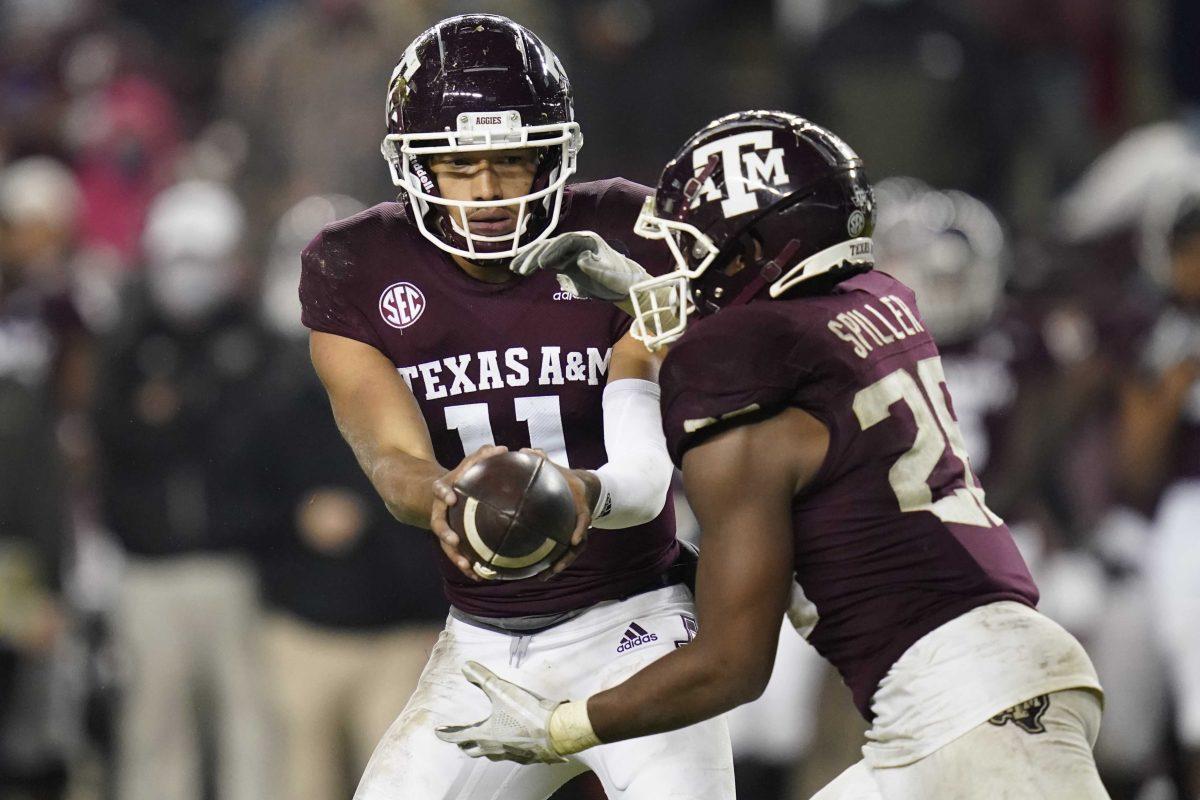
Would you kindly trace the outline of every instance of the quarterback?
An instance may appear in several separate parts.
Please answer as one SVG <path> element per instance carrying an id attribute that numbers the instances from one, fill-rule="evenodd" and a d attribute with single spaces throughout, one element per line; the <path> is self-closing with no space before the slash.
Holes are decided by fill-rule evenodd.
<path id="1" fill-rule="evenodd" d="M 629 334 L 629 315 L 607 302 L 579 297 L 582 290 L 616 301 L 583 275 L 513 274 L 508 264 L 555 233 L 580 232 L 570 243 L 574 256 L 600 252 L 653 267 L 657 248 L 629 234 L 648 189 L 620 179 L 568 185 L 582 141 L 567 78 L 557 57 L 530 31 L 501 16 L 469 15 L 443 20 L 411 43 L 391 77 L 387 97 L 387 132 L 381 148 L 402 197 L 325 228 L 302 254 L 301 298 L 313 363 L 328 392 L 337 423 L 384 502 L 397 520 L 434 530 L 433 549 L 452 610 L 413 696 L 377 747 L 354 795 L 360 800 L 543 800 L 576 774 L 592 769 L 612 799 L 649 800 L 667 795 L 705 800 L 733 797 L 729 736 L 719 719 L 654 737 L 647 743 L 618 743 L 528 766 L 475 761 L 434 735 L 434 724 L 485 714 L 488 703 L 459 674 L 468 659 L 486 660 L 503 675 L 548 695 L 590 694 L 617 683 L 689 639 L 696 628 L 687 559 L 676 540 L 667 494 L 672 471 L 661 426 L 656 358 Z M 543 450 L 566 474 L 578 507 L 573 549 L 541 577 L 493 581 L 460 553 L 458 538 L 435 503 L 434 480 L 450 483 L 468 466 L 505 448 Z"/>
<path id="2" fill-rule="evenodd" d="M 694 724 L 756 697 L 770 678 L 781 616 L 785 615 L 838 670 L 870 727 L 861 761 L 816 795 L 818 799 L 881 798 L 888 800 L 1106 798 L 1091 753 L 1101 715 L 1101 690 L 1088 656 L 1071 635 L 1035 610 L 1037 591 L 1004 523 L 989 509 L 970 464 L 953 414 L 938 351 L 909 288 L 872 267 L 873 194 L 856 154 L 832 133 L 797 116 L 774 112 L 744 112 L 717 120 L 694 135 L 667 167 L 637 226 L 640 234 L 665 242 L 678 268 L 657 278 L 611 268 L 603 277 L 608 289 L 630 289 L 635 331 L 652 348 L 673 342 L 661 371 L 663 419 L 668 445 L 704 534 L 697 589 L 699 632 L 696 639 L 613 688 L 591 695 L 540 696 L 470 663 L 465 672 L 492 699 L 493 714 L 477 723 L 442 727 L 438 734 L 475 756 L 555 759 L 587 748 Z M 585 261 L 543 258 L 543 270 L 591 268 Z"/>

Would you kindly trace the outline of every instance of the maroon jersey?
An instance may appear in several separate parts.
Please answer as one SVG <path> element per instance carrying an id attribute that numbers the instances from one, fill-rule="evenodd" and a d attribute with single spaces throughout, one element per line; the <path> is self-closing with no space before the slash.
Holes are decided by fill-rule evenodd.
<path id="1" fill-rule="evenodd" d="M 613 345 L 627 332 L 630 318 L 607 302 L 578 298 L 561 288 L 554 273 L 542 272 L 496 285 L 472 279 L 447 255 L 423 238 L 399 204 L 385 203 L 327 228 L 304 250 L 300 292 L 303 322 L 308 328 L 360 340 L 385 353 L 409 385 L 423 413 L 439 464 L 453 468 L 466 454 L 485 444 L 542 448 L 557 462 L 575 468 L 597 468 L 607 461 L 603 440 L 602 397 Z M 557 578 L 475 583 L 464 578 L 434 543 L 449 602 L 466 613 L 488 617 L 554 614 L 629 595 L 650 585 L 678 556 L 671 502 L 648 524 L 621 531 L 594 531 L 580 557 Z M 634 236 L 632 227 L 648 189 L 627 181 L 617 179 L 568 186 L 558 232 L 590 229 L 654 273 L 664 268 L 661 247 Z"/>
<path id="2" fill-rule="evenodd" d="M 678 465 L 687 449 L 716 431 L 792 405 L 822 420 L 830 435 L 828 454 L 816 477 L 794 501 L 793 520 L 796 577 L 820 618 L 808 639 L 840 672 L 865 717 L 876 686 L 896 659 L 921 636 L 973 607 L 1003 599 L 1036 604 L 1037 591 L 1006 527 L 987 507 L 966 461 L 965 448 L 954 420 L 936 346 L 922 324 L 911 290 L 886 274 L 871 272 L 845 280 L 831 294 L 755 303 L 725 310 L 690 326 L 663 363 L 662 377 L 664 423 L 673 459 Z"/>

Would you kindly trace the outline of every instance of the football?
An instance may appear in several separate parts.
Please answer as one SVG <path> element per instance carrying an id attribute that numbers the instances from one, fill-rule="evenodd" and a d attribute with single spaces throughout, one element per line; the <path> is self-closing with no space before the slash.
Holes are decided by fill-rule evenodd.
<path id="1" fill-rule="evenodd" d="M 537 455 L 521 452 L 508 452 L 480 461 L 465 471 L 452 486 L 459 500 L 449 509 L 449 525 L 459 534 L 463 553 L 473 561 L 473 570 L 483 578 L 491 580 L 514 580 L 533 576 L 550 566 L 567 551 L 576 522 L 575 502 L 566 479 L 555 466 Z"/>

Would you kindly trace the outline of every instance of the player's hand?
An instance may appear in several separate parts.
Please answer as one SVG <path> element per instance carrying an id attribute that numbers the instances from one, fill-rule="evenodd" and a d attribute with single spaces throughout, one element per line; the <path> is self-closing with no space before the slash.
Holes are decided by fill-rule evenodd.
<path id="1" fill-rule="evenodd" d="M 487 458 L 508 452 L 507 446 L 487 445 L 468 455 L 453 469 L 434 481 L 433 486 L 433 502 L 431 511 L 430 528 L 437 537 L 443 551 L 455 566 L 467 577 L 476 582 L 484 580 L 472 568 L 471 560 L 466 557 L 459 548 L 460 540 L 459 534 L 450 527 L 447 514 L 448 508 L 456 503 L 458 499 L 453 487 L 458 478 L 473 465 Z"/>
<path id="2" fill-rule="evenodd" d="M 477 662 L 468 661 L 462 670 L 466 679 L 484 692 L 492 703 L 492 714 L 474 724 L 441 726 L 436 729 L 437 736 L 442 740 L 456 745 L 472 758 L 485 757 L 493 761 L 508 760 L 523 764 L 566 762 L 565 758 L 556 752 L 551 744 L 549 730 L 550 718 L 561 701 L 551 701 L 498 676 Z"/>
<path id="3" fill-rule="evenodd" d="M 592 519 L 592 513 L 600 488 L 598 479 L 590 471 L 570 469 L 554 463 L 543 450 L 531 448 L 522 448 L 522 452 L 530 453 L 538 456 L 559 470 L 566 480 L 574 498 L 577 517 L 576 524 L 571 536 L 571 546 L 565 553 L 539 576 L 543 580 L 548 580 L 566 569 L 581 553 L 586 543 Z"/>
<path id="4" fill-rule="evenodd" d="M 555 236 L 534 244 L 514 258 L 509 267 L 512 272 L 525 276 L 539 269 L 557 272 L 569 283 L 578 296 L 598 299 L 628 305 L 630 286 L 651 276 L 641 265 L 617 252 L 599 235 L 590 231 L 574 231 Z"/>

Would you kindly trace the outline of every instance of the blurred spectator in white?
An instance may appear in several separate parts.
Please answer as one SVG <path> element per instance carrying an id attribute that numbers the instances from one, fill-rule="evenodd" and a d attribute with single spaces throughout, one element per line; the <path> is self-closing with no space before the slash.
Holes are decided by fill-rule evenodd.
<path id="1" fill-rule="evenodd" d="M 1165 191 L 1172 205 L 1178 203 L 1180 181 L 1200 174 L 1200 112 L 1132 130 L 1095 161 L 1059 202 L 1058 230 L 1067 241 L 1078 243 L 1092 241 L 1139 226 L 1148 213 L 1153 214 L 1161 207 L 1160 195 Z M 1151 246 L 1146 267 L 1159 276 L 1165 263 L 1165 249 Z M 1151 226 L 1161 224 L 1159 218 L 1146 219 Z M 1200 186 L 1200 176 L 1192 182 Z"/>
<path id="2" fill-rule="evenodd" d="M 265 522 L 272 540 L 261 561 L 262 587 L 269 614 L 265 639 L 270 700 L 274 705 L 281 794 L 291 800 L 334 800 L 351 796 L 376 744 L 408 700 L 441 629 L 447 609 L 438 579 L 421 560 L 430 544 L 428 533 L 397 524 L 382 506 L 331 419 L 325 394 L 308 361 L 307 330 L 301 324 L 297 289 L 300 267 L 299 252 L 323 226 L 360 210 L 361 204 L 342 196 L 312 196 L 301 201 L 281 218 L 264 280 L 261 307 L 266 324 L 277 339 L 257 403 L 262 413 L 257 435 L 249 443 L 261 465 L 256 493 L 269 501 L 271 511 Z"/>
<path id="3" fill-rule="evenodd" d="M 106 338 L 94 415 L 102 462 L 100 497 L 103 522 L 125 547 L 128 557 L 113 625 L 127 669 L 119 726 L 116 796 L 124 800 L 198 800 L 202 795 L 202 731 L 211 733 L 216 795 L 223 800 L 262 800 L 270 786 L 259 641 L 258 588 L 250 550 L 262 531 L 255 498 L 247 496 L 253 476 L 246 462 L 257 422 L 254 385 L 267 356 L 266 342 L 253 312 L 240 299 L 239 247 L 244 233 L 244 212 L 231 192 L 219 184 L 192 181 L 173 186 L 153 201 L 142 242 L 145 256 L 144 281 L 136 284 L 120 323 Z"/>
<path id="4" fill-rule="evenodd" d="M 1200 275 L 1195 248 L 1200 239 L 1200 219 L 1194 198 L 1200 197 L 1200 142 L 1185 122 L 1157 124 L 1133 133 L 1097 161 L 1062 205 L 1065 236 L 1084 242 L 1091 257 L 1069 288 L 1089 312 L 1090 355 L 1083 363 L 1096 387 L 1090 409 L 1077 406 L 1074 425 L 1086 413 L 1103 419 L 1087 445 L 1062 454 L 1105 479 L 1104 491 L 1094 495 L 1089 533 L 1093 567 L 1104 571 L 1102 592 L 1072 591 L 1072 604 L 1101 611 L 1090 633 L 1082 633 L 1111 701 L 1095 754 L 1113 798 L 1131 798 L 1172 770 L 1165 740 L 1167 708 L 1177 709 L 1179 738 L 1195 750 L 1185 708 L 1194 678 L 1195 610 L 1188 605 L 1195 564 L 1190 543 L 1198 529 L 1187 486 L 1200 475 L 1200 417 L 1196 401 L 1200 334 Z M 1104 262 L 1131 261 L 1136 251 L 1141 269 L 1116 274 Z"/>
<path id="5" fill-rule="evenodd" d="M 0 796 L 58 797 L 65 788 L 69 732 L 61 729 L 53 712 L 56 656 L 67 621 L 60 580 L 70 555 L 69 477 L 59 435 L 67 419 L 81 411 L 88 399 L 90 345 L 88 335 L 66 291 L 65 270 L 74 248 L 79 199 L 75 180 L 64 166 L 50 158 L 36 157 L 18 161 L 0 171 L 0 477 L 0 651 Z"/>

